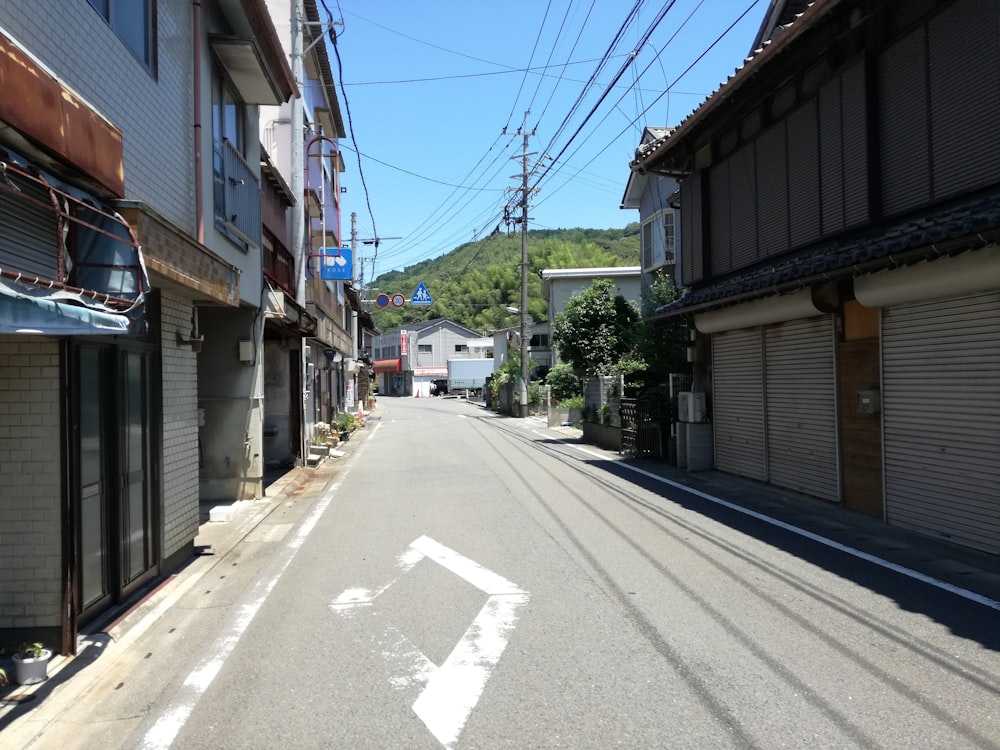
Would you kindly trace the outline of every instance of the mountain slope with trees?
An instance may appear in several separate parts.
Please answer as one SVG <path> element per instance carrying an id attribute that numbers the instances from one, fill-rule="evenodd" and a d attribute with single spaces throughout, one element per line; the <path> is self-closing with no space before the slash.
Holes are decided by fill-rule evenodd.
<path id="1" fill-rule="evenodd" d="M 384 273 L 371 282 L 366 291 L 366 309 L 371 312 L 380 331 L 387 332 L 411 323 L 440 318 L 447 318 L 475 330 L 495 329 L 517 325 L 518 315 L 506 312 L 506 307 L 520 307 L 520 280 L 521 236 L 516 233 L 509 235 L 499 234 L 459 246 L 450 252 L 403 269 Z M 528 312 L 537 321 L 547 320 L 547 306 L 541 295 L 540 270 L 552 268 L 584 268 L 639 265 L 640 241 L 638 223 L 632 223 L 621 229 L 577 229 L 531 230 L 528 234 L 529 273 L 528 278 Z M 407 302 L 402 308 L 378 308 L 373 301 L 379 293 L 403 295 Z M 424 282 L 433 299 L 433 305 L 425 307 L 411 305 L 409 301 L 419 282 Z"/>

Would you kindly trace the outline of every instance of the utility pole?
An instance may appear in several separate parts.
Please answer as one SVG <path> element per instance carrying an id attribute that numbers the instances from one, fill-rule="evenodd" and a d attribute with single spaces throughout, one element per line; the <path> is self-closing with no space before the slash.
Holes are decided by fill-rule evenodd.
<path id="1" fill-rule="evenodd" d="M 296 303 L 304 310 L 306 299 L 306 255 L 305 242 L 304 157 L 303 100 L 292 99 L 290 103 L 291 109 L 290 124 L 291 134 L 291 191 L 297 201 L 292 209 L 291 230 L 291 239 L 296 268 L 295 295 Z M 303 30 L 304 15 L 303 0 L 293 0 L 290 4 L 291 43 L 290 62 L 295 84 L 300 94 L 304 91 L 303 83 L 304 75 Z M 299 384 L 298 405 L 299 436 L 298 434 L 299 455 L 304 466 L 307 454 L 308 395 L 311 384 L 308 379 L 307 354 L 308 344 L 301 338 L 298 354 Z"/>
<path id="2" fill-rule="evenodd" d="M 528 304 L 528 273 L 529 269 L 528 250 L 528 202 L 529 192 L 528 181 L 530 173 L 528 163 L 529 155 L 528 149 L 529 137 L 535 133 L 527 130 L 526 125 L 530 111 L 526 111 L 522 128 L 523 139 L 521 183 L 521 288 L 520 311 L 520 368 L 521 372 L 520 397 L 520 417 L 524 418 L 528 417 L 528 384 L 530 373 L 528 357 L 528 346 L 530 338 Z"/>
<path id="3" fill-rule="evenodd" d="M 351 241 L 352 255 L 358 263 L 359 272 L 358 279 L 358 288 L 363 300 L 365 296 L 364 275 L 364 258 L 359 256 L 356 251 L 358 242 L 365 245 L 374 245 L 376 254 L 380 243 L 384 240 L 400 240 L 404 238 L 400 237 L 389 237 L 357 238 L 357 216 L 356 212 L 352 212 L 351 217 Z M 372 272 L 374 277 L 374 265 Z"/>
<path id="4" fill-rule="evenodd" d="M 295 287 L 296 303 L 304 308 L 305 302 L 305 289 L 306 267 L 305 246 L 304 156 L 303 101 L 292 99 L 291 104 L 291 191 L 297 200 L 292 212 L 292 245 L 296 266 L 296 283 Z M 290 61 L 294 80 L 299 92 L 303 91 L 304 64 L 303 43 L 303 25 L 304 19 L 303 0 L 294 0 L 291 4 L 291 46 Z"/>

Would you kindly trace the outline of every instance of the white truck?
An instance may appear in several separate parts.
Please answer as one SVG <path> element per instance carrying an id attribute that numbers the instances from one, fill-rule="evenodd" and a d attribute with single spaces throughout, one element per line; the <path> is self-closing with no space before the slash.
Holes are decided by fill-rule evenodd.
<path id="1" fill-rule="evenodd" d="M 481 392 L 485 385 L 486 378 L 494 373 L 494 358 L 475 359 L 465 358 L 456 358 L 447 360 L 448 378 L 447 388 L 449 393 L 454 394 L 458 391 Z"/>

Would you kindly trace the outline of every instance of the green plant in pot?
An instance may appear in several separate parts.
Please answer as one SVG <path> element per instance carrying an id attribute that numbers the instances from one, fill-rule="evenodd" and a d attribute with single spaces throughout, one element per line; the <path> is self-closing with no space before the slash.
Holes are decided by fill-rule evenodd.
<path id="1" fill-rule="evenodd" d="M 340 412 L 336 418 L 336 427 L 340 434 L 340 438 L 343 442 L 350 437 L 350 433 L 357 427 L 357 420 L 350 412 Z"/>
<path id="2" fill-rule="evenodd" d="M 14 680 L 21 685 L 30 685 L 44 681 L 47 676 L 47 668 L 52 652 L 39 642 L 27 642 L 21 644 L 16 652 L 11 655 L 14 665 Z"/>

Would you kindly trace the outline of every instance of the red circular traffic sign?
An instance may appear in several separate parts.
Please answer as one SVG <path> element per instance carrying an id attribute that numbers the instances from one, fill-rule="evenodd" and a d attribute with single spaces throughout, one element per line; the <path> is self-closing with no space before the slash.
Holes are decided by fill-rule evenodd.
<path id="1" fill-rule="evenodd" d="M 379 308 L 384 308 L 388 306 L 390 302 L 390 299 L 388 295 L 384 293 L 381 293 L 377 295 L 375 302 Z"/>
<path id="2" fill-rule="evenodd" d="M 392 304 L 396 307 L 402 307 L 405 303 L 405 299 L 404 295 L 400 294 L 393 295 L 391 300 Z"/>

